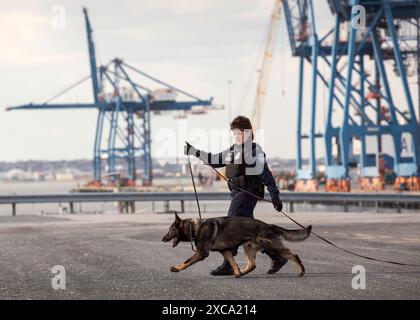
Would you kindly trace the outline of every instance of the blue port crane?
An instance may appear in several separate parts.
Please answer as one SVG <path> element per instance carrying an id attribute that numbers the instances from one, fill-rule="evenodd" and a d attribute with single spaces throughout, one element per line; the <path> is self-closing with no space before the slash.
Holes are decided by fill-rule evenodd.
<path id="1" fill-rule="evenodd" d="M 297 191 L 318 191 L 317 172 L 317 159 L 316 140 L 324 137 L 323 134 L 317 127 L 316 119 L 317 117 L 317 99 L 320 80 L 322 85 L 328 86 L 327 77 L 322 74 L 320 66 L 320 59 L 327 59 L 331 54 L 331 45 L 327 41 L 332 32 L 328 32 L 320 37 L 317 30 L 314 2 L 311 0 L 285 0 L 283 3 L 286 23 L 292 55 L 299 58 L 298 83 L 297 112 L 297 120 L 296 143 L 297 147 L 296 162 L 296 173 L 297 179 L 295 187 Z M 309 166 L 305 168 L 303 162 L 303 141 L 309 140 Z M 303 114 L 308 114 L 310 118 L 309 125 L 309 133 L 304 133 Z M 304 72 L 305 68 L 309 68 L 310 74 L 310 78 L 306 79 Z M 309 83 L 308 89 L 309 93 L 305 95 L 305 83 Z M 309 108 L 310 113 L 305 113 L 305 108 Z"/>
<path id="2" fill-rule="evenodd" d="M 93 163 L 94 173 L 94 180 L 90 185 L 101 186 L 104 176 L 108 176 L 110 184 L 115 184 L 118 177 L 116 167 L 118 158 L 126 160 L 127 168 L 127 185 L 132 186 L 136 185 L 136 158 L 142 158 L 144 165 L 143 185 L 152 185 L 151 137 L 150 119 L 152 112 L 157 114 L 168 111 L 191 111 L 195 108 L 212 109 L 212 99 L 201 99 L 168 83 L 164 82 L 117 58 L 104 65 L 98 67 L 96 62 L 95 47 L 93 39 L 93 32 L 86 8 L 83 8 L 86 28 L 90 67 L 90 76 L 83 79 L 42 104 L 29 104 L 11 107 L 6 110 L 38 110 L 61 109 L 97 109 L 98 113 L 95 133 Z M 93 91 L 93 103 L 54 104 L 50 102 L 90 78 Z M 162 87 L 157 90 L 153 90 L 141 84 L 137 79 L 139 77 Z M 103 160 L 107 161 L 107 173 L 103 175 Z M 177 95 L 184 96 L 183 102 L 176 100 Z"/>
<path id="3" fill-rule="evenodd" d="M 383 137 L 390 136 L 394 152 L 394 169 L 397 176 L 396 188 L 408 183 L 408 189 L 415 190 L 420 189 L 420 135 L 420 131 L 408 78 L 413 75 L 413 65 L 417 65 L 418 84 L 420 84 L 419 59 L 420 55 L 420 0 L 414 0 L 328 0 L 334 24 L 323 36 L 317 34 L 314 0 L 284 0 L 283 4 L 292 55 L 299 58 L 297 112 L 297 149 L 296 164 L 297 174 L 296 191 L 318 191 L 316 138 L 322 138 L 325 147 L 326 191 L 350 191 L 349 168 L 359 165 L 361 186 L 376 185 L 376 190 L 385 187 L 380 174 L 380 157 L 382 153 Z M 317 94 L 320 84 L 328 90 L 328 99 L 326 107 L 326 121 L 322 126 L 317 123 Z M 309 166 L 303 167 L 302 142 L 309 138 Z M 368 137 L 377 137 L 377 150 L 373 153 L 367 153 L 367 141 Z M 390 80 L 399 79 L 402 89 L 397 98 Z M 309 133 L 303 133 L 303 119 L 305 115 L 309 115 Z M 360 28 L 352 23 L 361 18 L 359 10 L 363 10 L 365 20 Z M 360 156 L 353 154 L 353 145 L 360 143 Z M 311 78 L 305 78 L 304 70 L 306 65 L 310 67 Z M 309 80 L 309 94 L 305 94 L 305 83 Z M 386 65 L 393 65 L 394 70 L 390 72 Z M 407 155 L 407 142 L 412 153 Z M 303 112 L 309 105 L 310 113 Z M 375 71 L 370 73 L 369 68 Z"/>
<path id="4" fill-rule="evenodd" d="M 330 7 L 335 17 L 334 36 L 329 91 L 328 116 L 325 131 L 326 161 L 326 174 L 332 185 L 339 191 L 350 191 L 349 168 L 352 161 L 352 144 L 358 139 L 361 145 L 359 162 L 361 187 L 374 183 L 374 190 L 385 188 L 380 176 L 380 156 L 382 152 L 383 137 L 390 136 L 394 152 L 394 168 L 397 178 L 395 183 L 397 189 L 408 181 L 408 189 L 419 190 L 420 160 L 420 126 L 416 116 L 414 103 L 408 80 L 410 75 L 408 70 L 412 68 L 419 56 L 419 35 L 420 1 L 416 0 L 399 1 L 387 0 L 354 0 L 348 1 L 330 0 Z M 333 126 L 332 115 L 337 109 L 332 98 L 342 83 L 344 90 L 344 97 L 340 124 Z M 376 137 L 376 152 L 368 154 L 366 150 L 368 137 Z M 364 26 L 360 27 L 356 23 L 360 17 L 361 11 L 364 16 Z M 404 139 L 408 139 L 411 154 L 407 154 Z M 334 142 L 338 150 L 336 157 L 331 151 Z M 395 82 L 399 82 L 400 91 L 394 90 Z M 339 60 L 345 60 L 344 67 L 338 67 Z M 356 98 L 355 106 L 352 110 L 352 97 Z M 343 43 L 341 37 L 342 32 L 347 40 Z M 399 81 L 391 82 L 391 76 Z M 369 65 L 374 71 L 369 74 Z M 389 64 L 395 69 L 390 71 Z"/>

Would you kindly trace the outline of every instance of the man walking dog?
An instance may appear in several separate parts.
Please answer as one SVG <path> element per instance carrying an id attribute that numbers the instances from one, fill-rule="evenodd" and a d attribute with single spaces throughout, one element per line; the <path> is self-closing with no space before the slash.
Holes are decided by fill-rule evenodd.
<path id="1" fill-rule="evenodd" d="M 265 154 L 262 149 L 257 143 L 253 142 L 254 137 L 250 120 L 246 117 L 242 116 L 238 116 L 229 124 L 233 134 L 235 143 L 227 149 L 217 154 L 212 154 L 195 148 L 187 142 L 184 148 L 185 155 L 193 155 L 199 158 L 206 164 L 215 168 L 226 167 L 226 176 L 231 182 L 227 184 L 231 192 L 231 202 L 228 213 L 228 217 L 243 217 L 254 218 L 253 211 L 258 200 L 257 198 L 246 192 L 248 192 L 260 197 L 264 197 L 264 185 L 266 186 L 270 194 L 274 208 L 278 211 L 281 211 L 283 206 L 275 180 L 267 164 Z M 287 263 L 286 259 L 272 252 L 263 251 L 272 259 L 272 266 L 267 272 L 271 274 L 276 272 Z M 209 273 L 213 275 L 232 275 L 234 272 L 228 261 L 225 258 L 224 263 Z M 237 248 L 231 253 L 235 256 L 237 252 Z M 238 188 L 248 191 L 244 192 Z"/>

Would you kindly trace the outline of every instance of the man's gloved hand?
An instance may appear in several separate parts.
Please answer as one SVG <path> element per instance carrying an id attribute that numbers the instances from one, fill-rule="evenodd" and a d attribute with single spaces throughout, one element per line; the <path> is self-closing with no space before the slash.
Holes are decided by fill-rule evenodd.
<path id="1" fill-rule="evenodd" d="M 184 152 L 185 155 L 188 155 L 190 151 L 190 150 L 192 147 L 191 143 L 190 145 L 187 141 L 185 141 Z"/>
<path id="2" fill-rule="evenodd" d="M 279 196 L 272 198 L 273 207 L 274 205 L 275 210 L 279 212 L 282 211 L 283 207 L 282 201 L 281 201 Z"/>
<path id="3" fill-rule="evenodd" d="M 196 148 L 186 141 L 185 140 L 184 153 L 186 155 L 192 155 L 197 157 L 199 156 L 197 151 L 199 151 Z"/>

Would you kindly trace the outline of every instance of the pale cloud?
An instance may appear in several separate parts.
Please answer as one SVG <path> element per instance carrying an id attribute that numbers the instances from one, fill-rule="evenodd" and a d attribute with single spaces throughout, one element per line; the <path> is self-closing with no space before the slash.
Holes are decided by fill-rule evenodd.
<path id="1" fill-rule="evenodd" d="M 197 0 L 193 1 L 189 0 L 168 0 L 168 1 L 156 3 L 156 11 L 163 10 L 167 10 L 175 14 L 197 14 L 204 13 L 214 6 L 215 1 L 203 0 Z"/>
<path id="2" fill-rule="evenodd" d="M 3 45 L 3 50 L 0 50 L 0 60 L 4 63 L 12 64 L 14 63 L 18 63 L 27 57 L 29 53 L 24 50 L 24 46 L 36 47 L 42 39 L 42 33 L 41 28 L 48 22 L 45 17 L 34 15 L 28 12 L 24 12 L 16 10 L 1 12 L 0 17 L 0 38 Z"/>
<path id="3" fill-rule="evenodd" d="M 253 0 L 229 1 L 213 0 L 189 1 L 185 0 L 159 1 L 140 1 L 133 5 L 133 1 L 120 0 L 117 11 L 114 2 L 103 1 L 101 6 L 88 4 L 93 29 L 98 59 L 102 64 L 115 56 L 123 57 L 130 64 L 203 98 L 215 97 L 217 103 L 227 105 L 227 81 L 232 80 L 232 113 L 239 112 L 250 114 L 253 100 L 257 73 L 253 70 L 256 52 L 261 45 L 273 4 L 271 0 Z M 68 13 L 68 29 L 60 33 L 49 31 L 52 2 L 44 3 L 42 9 L 37 2 L 31 23 L 22 25 L 22 37 L 8 50 L 8 63 L 27 67 L 11 78 L 34 83 L 29 90 L 23 91 L 10 86 L 8 98 L 4 101 L 32 101 L 37 97 L 46 97 L 58 91 L 88 71 L 86 42 L 80 1 L 62 1 Z M 51 147 L 58 155 L 81 154 L 89 150 L 84 156 L 89 157 L 94 127 L 94 117 L 81 123 L 80 116 L 84 111 L 41 111 L 16 113 L 6 116 L 11 121 L 20 121 L 31 134 L 31 146 L 36 141 Z M 288 48 L 279 48 L 275 59 L 262 126 L 267 125 L 266 141 L 280 141 L 274 137 L 293 132 L 294 121 L 282 122 L 283 118 L 295 118 L 294 95 L 296 80 L 295 64 Z M 210 113 L 204 117 L 192 117 L 187 120 L 191 129 L 200 128 L 210 131 L 218 128 L 222 129 L 228 126 L 227 110 Z M 266 143 L 271 155 L 279 155 L 293 158 L 294 150 L 291 146 Z M 160 129 L 174 126 L 174 119 L 168 115 L 153 118 L 154 135 Z M 84 101 L 91 99 L 90 86 L 84 86 L 86 92 L 80 90 L 65 97 L 61 101 Z M 14 126 L 4 126 L 2 130 L 10 133 L 24 146 L 27 133 L 15 130 Z M 39 158 L 44 156 L 54 157 L 52 153 L 41 148 L 32 150 L 28 148 L 27 156 Z M 239 111 L 239 102 L 245 92 L 246 97 L 243 108 Z M 54 141 L 45 131 L 57 131 Z M 9 142 L 2 140 L 3 149 L 10 149 Z M 281 37 L 286 40 L 284 20 Z M 9 33 L 7 42 L 12 42 L 14 35 Z M 78 145 L 65 143 L 77 139 Z M 283 90 L 288 93 L 286 97 L 278 93 Z M 282 130 L 278 131 L 279 124 L 272 121 L 280 121 Z M 74 131 L 72 123 L 77 124 L 78 130 Z M 251 76 L 251 86 L 245 86 Z M 31 64 L 38 66 L 36 73 Z M 284 83 L 284 77 L 292 81 Z M 10 159 L 16 156 L 8 152 Z M 28 119 L 39 119 L 33 123 Z M 38 126 L 44 121 L 42 129 Z M 42 84 L 37 80 L 41 76 Z M 67 121 L 63 122 L 64 113 Z"/>
<path id="4" fill-rule="evenodd" d="M 41 102 L 61 89 L 89 73 L 85 28 L 81 8 L 87 5 L 93 28 L 98 63 L 105 63 L 116 56 L 158 78 L 164 80 L 203 98 L 214 97 L 216 102 L 228 106 L 228 80 L 232 81 L 232 114 L 239 112 L 250 115 L 256 88 L 255 56 L 261 45 L 274 2 L 270 0 L 144 0 L 95 1 L 77 0 L 13 1 L 0 2 L 0 40 L 2 44 L 0 55 L 1 89 L 0 108 L 30 102 Z M 96 117 L 96 111 L 24 111 L 11 113 L 0 112 L 0 140 L 1 160 L 38 158 L 51 159 L 91 157 Z M 291 56 L 284 19 L 282 16 L 280 38 L 277 47 L 261 126 L 265 128 L 265 149 L 269 155 L 293 158 L 295 154 L 294 143 L 289 143 L 296 131 L 297 68 L 297 59 Z M 187 118 L 188 128 L 208 131 L 226 128 L 229 122 L 227 110 Z M 66 10 L 67 27 L 64 31 L 51 29 L 52 7 L 57 4 L 63 5 Z M 92 101 L 91 83 L 85 85 L 59 100 L 63 102 Z M 160 129 L 176 126 L 176 120 L 170 115 L 152 117 L 152 135 L 157 134 Z M 324 2 L 315 1 L 320 17 L 317 29 L 324 31 L 330 26 L 328 5 Z M 320 84 L 318 128 L 323 128 L 323 90 Z M 309 121 L 309 94 L 305 94 L 304 122 L 307 129 Z M 245 94 L 244 105 L 239 109 L 240 100 Z M 305 73 L 310 80 L 309 67 Z"/>

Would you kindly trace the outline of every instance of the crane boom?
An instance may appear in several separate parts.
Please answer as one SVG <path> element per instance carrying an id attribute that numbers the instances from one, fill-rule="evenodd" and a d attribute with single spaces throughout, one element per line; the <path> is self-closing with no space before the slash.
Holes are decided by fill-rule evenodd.
<path id="1" fill-rule="evenodd" d="M 83 12 L 85 20 L 87 36 L 89 54 L 89 58 L 91 73 L 92 84 L 95 104 L 99 103 L 98 102 L 99 86 L 98 81 L 96 59 L 95 52 L 95 48 L 92 33 L 93 35 L 93 30 L 90 23 L 87 11 L 87 8 L 83 7 Z"/>
<path id="2" fill-rule="evenodd" d="M 263 58 L 261 67 L 259 73 L 256 95 L 255 98 L 252 113 L 252 121 L 254 129 L 258 129 L 260 122 L 260 118 L 263 110 L 268 84 L 270 74 L 277 40 L 280 28 L 281 8 L 282 10 L 283 0 L 275 0 L 275 4 L 271 15 Z"/>

